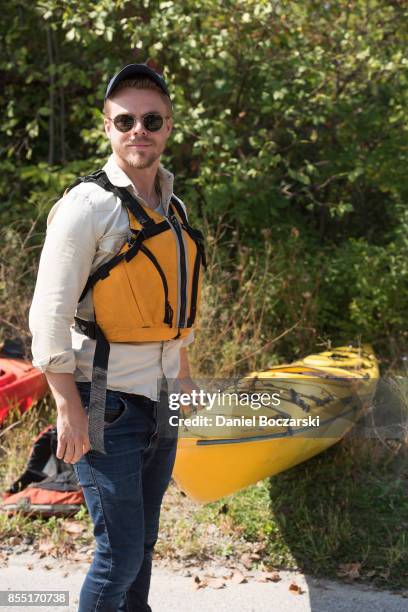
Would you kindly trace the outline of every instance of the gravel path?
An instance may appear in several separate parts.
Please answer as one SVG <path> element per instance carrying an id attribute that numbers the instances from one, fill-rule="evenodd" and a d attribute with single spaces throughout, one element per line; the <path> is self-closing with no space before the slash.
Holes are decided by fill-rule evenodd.
<path id="1" fill-rule="evenodd" d="M 280 581 L 275 582 L 259 582 L 256 575 L 250 576 L 247 583 L 237 584 L 227 580 L 222 588 L 207 586 L 198 589 L 193 577 L 187 577 L 156 564 L 154 570 L 150 602 L 154 612 L 208 612 L 212 610 L 219 612 L 381 612 L 406 612 L 408 608 L 408 599 L 385 591 L 378 591 L 367 587 L 314 579 L 295 572 L 279 572 Z M 10 555 L 0 569 L 1 583 L 1 590 L 62 590 L 69 591 L 70 607 L 52 607 L 40 606 L 29 608 L 33 610 L 72 612 L 77 610 L 78 595 L 87 567 L 84 563 L 64 563 L 60 560 L 41 558 L 29 552 L 18 555 Z M 0 611 L 17 612 L 27 612 L 28 607 L 0 606 Z M 216 581 L 212 586 L 221 586 Z"/>

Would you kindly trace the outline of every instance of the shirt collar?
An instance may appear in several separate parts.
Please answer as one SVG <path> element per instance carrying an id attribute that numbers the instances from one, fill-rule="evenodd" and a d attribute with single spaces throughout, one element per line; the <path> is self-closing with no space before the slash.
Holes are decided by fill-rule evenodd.
<path id="1" fill-rule="evenodd" d="M 143 198 L 139 193 L 137 188 L 125 172 L 119 167 L 114 158 L 112 153 L 103 168 L 109 180 L 114 186 L 127 188 L 145 207 L 147 204 Z M 167 215 L 170 200 L 173 192 L 174 175 L 160 164 L 159 165 L 157 174 L 159 179 L 162 197 L 162 204 L 165 212 Z"/>

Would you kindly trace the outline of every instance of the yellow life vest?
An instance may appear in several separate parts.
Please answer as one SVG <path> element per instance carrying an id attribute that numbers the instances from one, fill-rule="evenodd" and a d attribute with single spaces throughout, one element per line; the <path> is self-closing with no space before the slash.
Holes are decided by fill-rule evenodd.
<path id="1" fill-rule="evenodd" d="M 171 202 L 170 206 L 175 208 L 168 220 L 152 210 L 146 211 L 152 224 L 144 227 L 130 212 L 129 217 L 130 227 L 135 238 L 124 246 L 119 253 L 125 257 L 110 272 L 109 276 L 93 286 L 93 300 L 96 320 L 109 342 L 132 342 L 163 341 L 186 336 L 193 326 L 201 295 L 201 256 L 196 243 L 186 229 L 181 214 L 182 209 Z M 131 250 L 140 237 L 147 235 L 136 249 L 137 254 Z M 164 230 L 160 233 L 149 235 L 149 227 L 154 232 L 159 228 Z"/>
<path id="2" fill-rule="evenodd" d="M 206 267 L 203 236 L 200 231 L 193 229 L 188 222 L 184 209 L 178 198 L 172 196 L 169 206 L 169 216 L 165 217 L 141 205 L 126 189 L 112 185 L 103 169 L 78 179 L 68 189 L 82 182 L 94 182 L 120 198 L 128 213 L 132 237 L 111 260 L 100 266 L 89 278 L 80 297 L 79 302 L 92 289 L 95 321 L 86 321 L 76 317 L 75 322 L 78 330 L 96 340 L 89 411 L 89 434 L 92 449 L 104 452 L 103 437 L 103 421 L 110 342 L 140 342 L 163 341 L 185 337 L 193 327 L 200 302 L 202 267 Z"/>
<path id="3" fill-rule="evenodd" d="M 132 237 L 113 258 L 96 270 L 90 277 L 81 295 L 80 302 L 92 288 L 95 319 L 108 342 L 140 342 L 163 341 L 186 336 L 192 328 L 200 302 L 202 266 L 206 266 L 202 234 L 189 225 L 183 206 L 176 197 L 172 195 L 168 218 L 143 206 L 124 188 L 113 187 L 103 170 L 79 180 L 92 181 L 120 197 L 127 210 Z"/>

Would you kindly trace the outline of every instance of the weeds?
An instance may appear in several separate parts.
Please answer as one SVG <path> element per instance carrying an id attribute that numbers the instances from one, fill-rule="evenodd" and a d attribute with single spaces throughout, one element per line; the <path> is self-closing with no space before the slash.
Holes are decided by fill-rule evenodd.
<path id="1" fill-rule="evenodd" d="M 262 369 L 280 362 L 278 354 L 272 351 L 280 340 L 304 324 L 304 313 L 297 317 L 284 329 L 280 320 L 270 314 L 274 312 L 274 303 L 280 299 L 280 293 L 285 283 L 284 274 L 280 267 L 279 257 L 275 255 L 266 234 L 263 249 L 260 254 L 254 249 L 228 241 L 224 242 L 223 227 L 220 222 L 213 234 L 209 233 L 207 237 L 210 256 L 208 268 L 204 276 L 200 315 L 196 340 L 192 345 L 189 352 L 196 376 L 216 376 L 220 377 L 240 375 L 256 369 Z"/>
<path id="2" fill-rule="evenodd" d="M 30 336 L 28 325 L 28 312 L 32 297 L 36 275 L 39 250 L 39 243 L 41 238 L 37 233 L 37 221 L 32 219 L 29 223 L 17 222 L 2 228 L 0 232 L 0 243 L 2 247 L 0 253 L 0 345 L 9 337 L 19 337 L 24 343 L 27 354 L 29 354 Z"/>
<path id="3" fill-rule="evenodd" d="M 48 397 L 34 405 L 22 415 L 17 408 L 10 410 L 3 425 L 3 429 L 0 433 L 0 481 L 2 490 L 11 484 L 21 473 L 25 468 L 28 459 L 29 451 L 35 438 L 41 430 L 51 423 L 55 422 L 55 409 Z"/>
<path id="4" fill-rule="evenodd" d="M 407 448 L 401 446 L 391 459 L 389 449 L 377 440 L 365 440 L 349 438 L 318 456 L 270 480 L 270 491 L 272 512 L 278 527 L 280 548 L 289 551 L 301 568 L 312 573 L 336 576 L 340 565 L 358 563 L 361 568 L 361 579 L 367 574 L 376 585 L 386 584 L 390 587 L 407 586 L 408 556 L 405 533 L 408 522 L 407 474 L 405 479 L 394 477 L 400 470 L 400 462 L 407 464 Z M 276 541 L 271 540 L 267 546 L 272 558 L 276 553 Z"/>

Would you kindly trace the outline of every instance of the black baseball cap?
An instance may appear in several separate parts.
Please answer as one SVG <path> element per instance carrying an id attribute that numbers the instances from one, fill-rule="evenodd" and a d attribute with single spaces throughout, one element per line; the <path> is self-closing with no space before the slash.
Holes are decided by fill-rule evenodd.
<path id="1" fill-rule="evenodd" d="M 106 90 L 105 97 L 105 101 L 110 96 L 119 83 L 124 80 L 139 76 L 144 76 L 150 79 L 161 89 L 164 94 L 170 98 L 170 95 L 166 84 L 164 78 L 146 64 L 130 64 L 121 69 L 110 81 Z"/>

